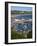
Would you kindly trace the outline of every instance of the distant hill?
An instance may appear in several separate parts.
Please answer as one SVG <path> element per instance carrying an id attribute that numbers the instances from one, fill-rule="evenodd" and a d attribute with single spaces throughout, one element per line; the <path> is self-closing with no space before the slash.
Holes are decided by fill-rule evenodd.
<path id="1" fill-rule="evenodd" d="M 11 14 L 32 14 L 32 11 L 19 11 L 13 10 L 15 11 L 11 11 Z"/>

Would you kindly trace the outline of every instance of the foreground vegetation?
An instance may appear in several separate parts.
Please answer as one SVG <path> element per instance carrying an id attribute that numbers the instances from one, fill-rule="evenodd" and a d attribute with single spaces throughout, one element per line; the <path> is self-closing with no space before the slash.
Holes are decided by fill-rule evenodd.
<path id="1" fill-rule="evenodd" d="M 12 29 L 11 32 L 11 39 L 22 39 L 32 38 L 32 31 L 31 31 L 27 34 L 27 38 L 25 36 L 25 32 L 23 35 L 21 32 L 21 34 L 18 32 L 14 30 L 16 29 Z"/>

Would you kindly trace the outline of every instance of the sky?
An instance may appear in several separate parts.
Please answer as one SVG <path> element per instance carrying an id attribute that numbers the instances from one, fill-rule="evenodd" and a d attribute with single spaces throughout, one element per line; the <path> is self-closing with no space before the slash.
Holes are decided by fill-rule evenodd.
<path id="1" fill-rule="evenodd" d="M 22 11 L 32 11 L 32 7 L 23 7 L 15 6 L 11 6 L 11 10 L 15 10 Z"/>

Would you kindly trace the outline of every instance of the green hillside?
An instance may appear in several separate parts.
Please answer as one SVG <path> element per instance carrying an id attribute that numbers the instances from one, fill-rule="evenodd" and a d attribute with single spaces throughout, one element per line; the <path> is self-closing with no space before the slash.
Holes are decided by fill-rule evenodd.
<path id="1" fill-rule="evenodd" d="M 32 14 L 32 11 L 11 11 L 11 14 Z"/>

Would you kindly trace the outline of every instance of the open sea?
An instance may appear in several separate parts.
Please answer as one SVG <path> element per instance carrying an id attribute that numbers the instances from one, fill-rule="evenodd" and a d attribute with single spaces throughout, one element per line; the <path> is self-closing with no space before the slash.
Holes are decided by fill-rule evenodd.
<path id="1" fill-rule="evenodd" d="M 30 14 L 18 14 L 20 15 L 16 15 L 16 19 L 32 19 L 32 15 Z"/>

